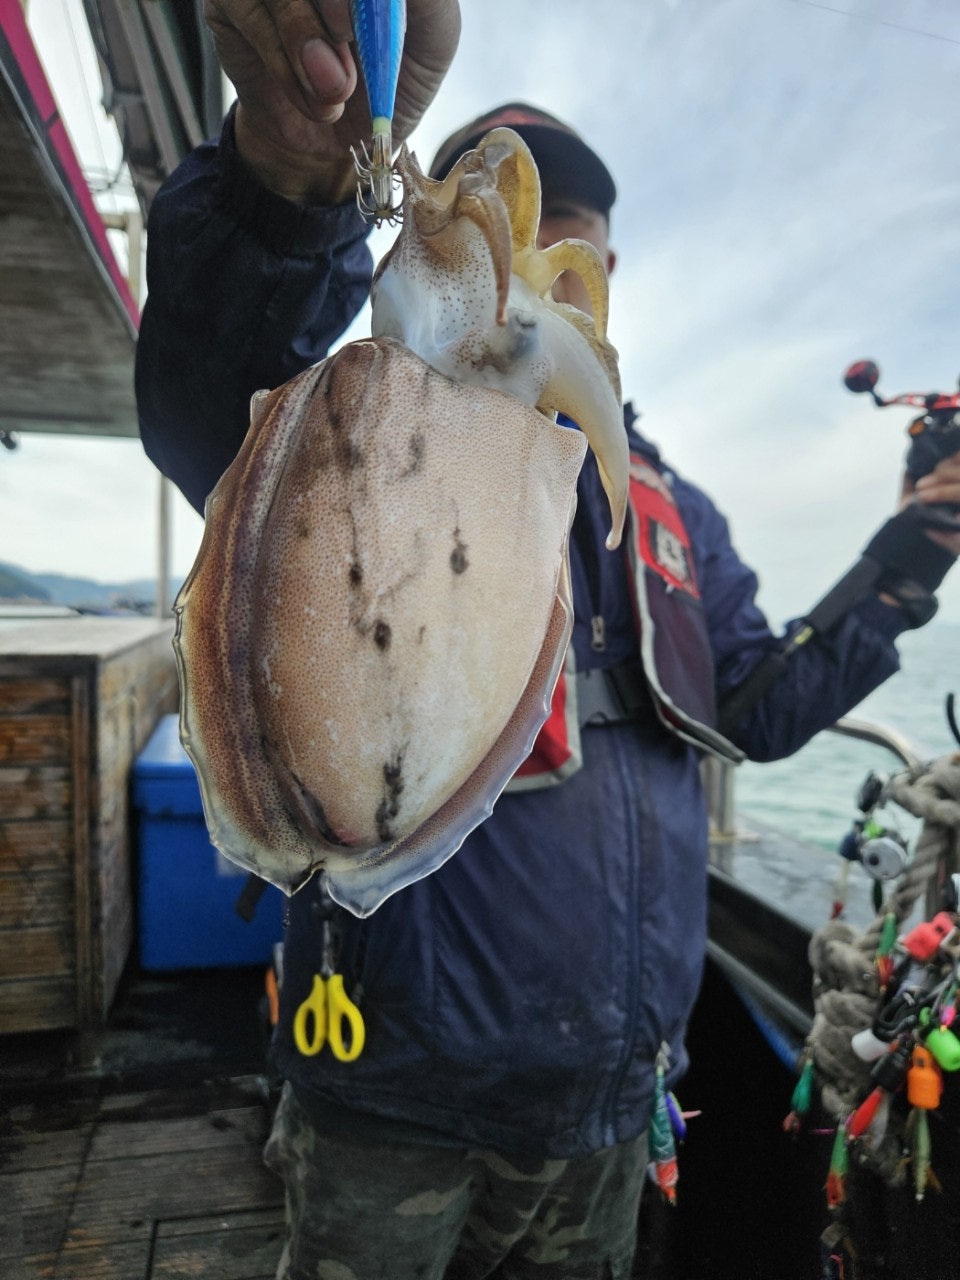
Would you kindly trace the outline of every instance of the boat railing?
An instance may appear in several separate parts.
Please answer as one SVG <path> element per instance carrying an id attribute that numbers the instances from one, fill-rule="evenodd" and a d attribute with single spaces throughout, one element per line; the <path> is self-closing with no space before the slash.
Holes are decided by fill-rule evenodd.
<path id="1" fill-rule="evenodd" d="M 711 757 L 704 760 L 702 768 L 707 798 L 712 840 L 737 839 L 735 783 L 736 765 Z M 879 723 L 852 717 L 843 717 L 825 731 L 885 748 L 907 767 L 914 767 L 923 762 L 914 747 L 901 732 Z"/>
<path id="2" fill-rule="evenodd" d="M 828 731 L 886 748 L 908 767 L 914 767 L 922 763 L 922 759 L 908 739 L 898 731 L 880 724 L 850 717 L 844 717 L 835 723 Z"/>
<path id="3" fill-rule="evenodd" d="M 712 758 L 702 764 L 710 820 L 709 915 L 708 953 L 745 997 L 759 1002 L 789 1035 L 804 1037 L 813 1015 L 810 971 L 807 956 L 812 929 L 785 904 L 750 883 L 772 840 L 781 843 L 796 868 L 804 856 L 803 844 L 790 835 L 760 832 L 737 815 L 735 781 L 737 766 Z M 923 762 L 910 742 L 897 730 L 866 720 L 845 716 L 827 731 L 886 749 L 900 764 L 911 768 Z M 738 867 L 745 858 L 754 875 Z M 817 865 L 811 855 L 811 868 Z"/>

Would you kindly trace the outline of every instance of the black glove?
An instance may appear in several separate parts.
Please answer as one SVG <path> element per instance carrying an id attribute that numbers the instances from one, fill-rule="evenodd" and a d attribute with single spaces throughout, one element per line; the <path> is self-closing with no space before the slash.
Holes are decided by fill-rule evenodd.
<path id="1" fill-rule="evenodd" d="M 931 539 L 925 531 L 931 526 L 925 521 L 923 509 L 919 504 L 911 504 L 884 523 L 869 542 L 863 553 L 864 559 L 874 562 L 879 569 L 875 589 L 894 598 L 915 627 L 923 625 L 933 617 L 937 609 L 935 593 L 957 557 Z"/>

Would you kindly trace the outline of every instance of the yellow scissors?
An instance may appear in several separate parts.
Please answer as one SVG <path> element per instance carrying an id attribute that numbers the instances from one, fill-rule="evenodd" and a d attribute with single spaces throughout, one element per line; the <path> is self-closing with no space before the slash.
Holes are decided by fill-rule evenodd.
<path id="1" fill-rule="evenodd" d="M 328 1043 L 333 1054 L 339 1061 L 350 1062 L 356 1059 L 363 1050 L 365 1039 L 365 1026 L 360 1010 L 344 991 L 343 975 L 332 973 L 327 976 L 315 973 L 311 992 L 298 1008 L 294 1017 L 293 1036 L 298 1051 L 305 1056 L 315 1056 Z M 345 1030 L 349 1041 L 345 1042 Z"/>
<path id="2" fill-rule="evenodd" d="M 305 1056 L 316 1056 L 328 1041 L 334 1057 L 343 1062 L 353 1062 L 363 1050 L 365 1039 L 365 1026 L 360 1010 L 344 991 L 343 975 L 334 971 L 334 948 L 330 917 L 332 902 L 324 897 L 322 901 L 327 910 L 323 921 L 321 973 L 314 974 L 312 988 L 308 996 L 298 1007 L 293 1022 L 293 1037 L 298 1051 Z M 348 1033 L 349 1045 L 344 1040 L 345 1027 Z"/>

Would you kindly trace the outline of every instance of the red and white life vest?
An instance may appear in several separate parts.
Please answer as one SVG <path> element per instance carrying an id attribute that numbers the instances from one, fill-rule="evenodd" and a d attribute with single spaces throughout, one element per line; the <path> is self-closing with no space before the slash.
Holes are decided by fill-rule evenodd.
<path id="1" fill-rule="evenodd" d="M 743 753 L 717 731 L 713 659 L 695 569 L 690 539 L 670 487 L 662 475 L 639 454 L 631 453 L 629 499 L 626 527 L 628 578 L 639 642 L 643 673 L 657 717 L 669 731 L 703 751 L 734 763 L 743 759 Z M 553 696 L 551 711 L 535 742 L 530 755 L 517 770 L 508 787 L 512 791 L 536 788 L 562 782 L 582 765 L 575 659 L 571 644 Z"/>

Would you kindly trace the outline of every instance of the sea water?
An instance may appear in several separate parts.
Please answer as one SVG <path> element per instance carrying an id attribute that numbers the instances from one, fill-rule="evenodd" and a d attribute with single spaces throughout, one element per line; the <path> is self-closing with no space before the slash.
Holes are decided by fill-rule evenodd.
<path id="1" fill-rule="evenodd" d="M 790 759 L 765 764 L 743 763 L 735 773 L 735 790 L 737 811 L 834 853 L 858 812 L 856 801 L 858 790 L 870 770 L 889 775 L 904 767 L 898 758 L 883 748 L 824 731 Z M 960 749 L 949 728 L 945 710 L 946 696 L 956 693 L 956 716 L 960 720 L 960 625 L 939 623 L 936 619 L 921 630 L 905 633 L 897 642 L 902 669 L 849 713 L 850 717 L 873 722 L 898 731 L 921 759 L 931 759 Z M 876 816 L 911 840 L 918 824 L 892 804 Z"/>

